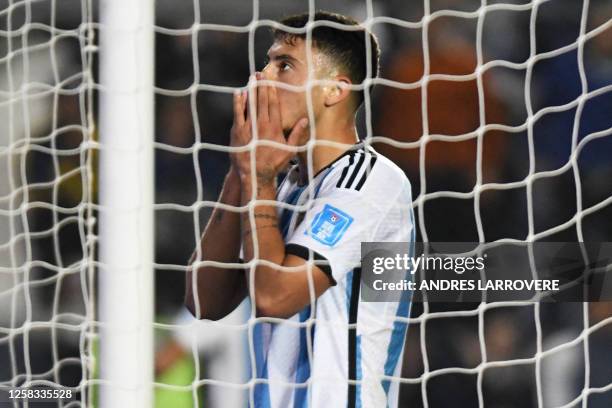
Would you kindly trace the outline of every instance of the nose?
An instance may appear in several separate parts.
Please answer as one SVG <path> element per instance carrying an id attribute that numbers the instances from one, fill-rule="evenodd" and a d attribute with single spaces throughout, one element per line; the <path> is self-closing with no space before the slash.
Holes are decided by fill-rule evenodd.
<path id="1" fill-rule="evenodd" d="M 273 64 L 269 63 L 264 68 L 261 73 L 264 80 L 275 80 L 276 78 L 276 71 L 274 68 Z"/>

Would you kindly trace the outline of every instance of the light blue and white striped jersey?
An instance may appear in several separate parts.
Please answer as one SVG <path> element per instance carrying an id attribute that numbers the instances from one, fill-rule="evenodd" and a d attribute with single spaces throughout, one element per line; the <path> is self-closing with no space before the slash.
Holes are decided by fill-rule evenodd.
<path id="1" fill-rule="evenodd" d="M 253 389 L 255 407 L 393 407 L 397 405 L 400 370 L 407 323 L 397 318 L 409 316 L 410 300 L 408 295 L 404 302 L 364 302 L 359 297 L 361 241 L 415 241 L 415 232 L 410 183 L 402 171 L 388 159 L 360 143 L 316 174 L 309 185 L 299 186 L 297 165 L 291 169 L 278 189 L 277 200 L 289 205 L 278 209 L 281 230 L 286 243 L 286 252 L 312 261 L 328 275 L 332 285 L 315 302 L 282 323 L 268 323 L 265 318 L 258 318 L 252 331 L 255 369 L 258 380 Z"/>

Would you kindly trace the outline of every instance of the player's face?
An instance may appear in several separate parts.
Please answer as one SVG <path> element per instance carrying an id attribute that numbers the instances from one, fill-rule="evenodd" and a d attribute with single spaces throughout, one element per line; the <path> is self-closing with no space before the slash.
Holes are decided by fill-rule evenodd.
<path id="1" fill-rule="evenodd" d="M 265 79 L 276 81 L 280 83 L 298 87 L 306 84 L 308 77 L 308 67 L 305 41 L 297 38 L 292 43 L 281 41 L 275 41 L 268 51 L 268 62 L 262 72 Z M 308 117 L 307 102 L 307 95 L 305 90 L 293 90 L 285 89 L 277 86 L 282 126 L 286 136 L 301 118 Z M 325 67 L 324 57 L 313 46 L 312 51 L 312 62 L 310 67 L 314 78 L 320 78 Z M 315 119 L 323 105 L 323 96 L 320 87 L 312 87 L 311 98 Z"/>

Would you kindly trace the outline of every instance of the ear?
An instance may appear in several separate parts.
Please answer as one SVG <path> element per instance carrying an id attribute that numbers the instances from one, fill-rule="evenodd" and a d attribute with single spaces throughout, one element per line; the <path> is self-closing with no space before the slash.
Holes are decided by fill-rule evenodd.
<path id="1" fill-rule="evenodd" d="M 324 88 L 324 97 L 325 95 L 324 103 L 326 107 L 330 107 L 338 104 L 344 101 L 348 100 L 351 94 L 351 88 L 350 90 L 351 81 L 348 77 L 339 75 L 333 78 L 334 84 L 326 85 Z"/>

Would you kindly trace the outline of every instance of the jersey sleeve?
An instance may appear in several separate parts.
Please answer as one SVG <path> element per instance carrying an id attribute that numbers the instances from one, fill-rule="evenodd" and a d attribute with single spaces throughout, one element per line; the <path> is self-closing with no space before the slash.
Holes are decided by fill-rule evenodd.
<path id="1" fill-rule="evenodd" d="M 371 200 L 362 192 L 351 189 L 337 188 L 332 178 L 313 200 L 304 217 L 287 241 L 286 253 L 295 255 L 307 260 L 311 260 L 323 271 L 328 275 L 333 286 L 344 277 L 346 273 L 360 266 L 361 252 L 361 242 L 372 240 L 374 232 L 385 215 L 386 210 Z"/>

